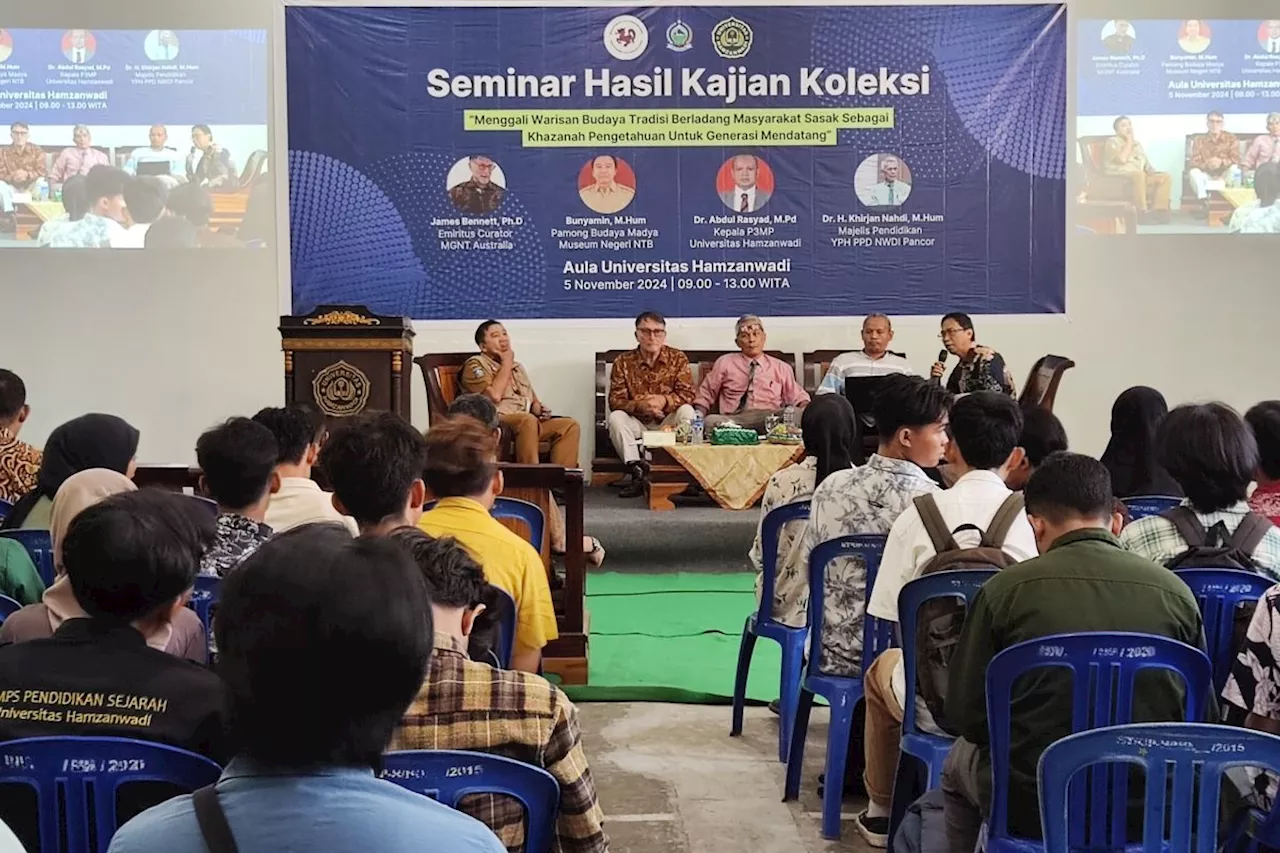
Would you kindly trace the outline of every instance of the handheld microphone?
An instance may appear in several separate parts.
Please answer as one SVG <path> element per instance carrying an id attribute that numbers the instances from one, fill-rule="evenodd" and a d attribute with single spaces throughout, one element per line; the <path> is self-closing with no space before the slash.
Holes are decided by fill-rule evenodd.
<path id="1" fill-rule="evenodd" d="M 948 350 L 944 348 L 938 353 L 937 362 L 945 364 L 947 358 L 949 354 Z M 932 377 L 932 382 L 937 385 L 942 385 L 942 378 L 940 377 Z"/>

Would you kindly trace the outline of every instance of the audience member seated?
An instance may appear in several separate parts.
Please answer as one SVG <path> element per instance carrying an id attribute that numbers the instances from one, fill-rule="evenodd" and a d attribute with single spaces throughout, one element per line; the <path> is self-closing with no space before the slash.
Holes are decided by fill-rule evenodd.
<path id="1" fill-rule="evenodd" d="M 635 324 L 636 349 L 618 356 L 614 361 L 610 375 L 608 429 L 611 442 L 631 475 L 631 482 L 624 486 L 620 494 L 624 499 L 644 494 L 645 463 L 642 458 L 641 440 L 644 431 L 693 420 L 695 413 L 692 405 L 695 394 L 689 362 L 684 353 L 666 345 L 666 320 L 661 314 L 648 310 L 637 317 Z"/>
<path id="2" fill-rule="evenodd" d="M 85 179 L 87 211 L 79 220 L 72 222 L 54 232 L 47 245 L 52 248 L 109 248 L 113 239 L 119 239 L 124 232 L 125 214 L 124 188 L 131 179 L 121 170 L 110 166 L 102 165 L 92 167 Z"/>
<path id="3" fill-rule="evenodd" d="M 1248 426 L 1234 410 L 1220 403 L 1176 407 L 1161 423 L 1156 436 L 1156 459 L 1182 487 L 1188 505 L 1207 534 L 1205 543 L 1189 543 L 1173 520 L 1162 515 L 1139 519 L 1124 529 L 1120 541 L 1130 550 L 1163 565 L 1185 563 L 1181 559 L 1193 546 L 1208 545 L 1234 546 L 1233 537 L 1246 519 L 1259 519 L 1250 510 L 1245 498 L 1259 464 L 1258 446 Z M 1272 578 L 1280 579 L 1280 529 L 1267 523 L 1255 546 L 1235 555 L 1236 561 Z"/>
<path id="4" fill-rule="evenodd" d="M 121 229 L 112 233 L 109 242 L 111 248 L 144 248 L 148 228 L 165 213 L 167 190 L 157 177 L 129 178 L 124 184 L 123 197 L 125 208 Z"/>
<path id="5" fill-rule="evenodd" d="M 235 417 L 201 435 L 196 446 L 197 460 L 202 472 L 200 482 L 202 491 L 217 502 L 218 510 L 215 541 L 201 559 L 200 574 L 222 577 L 271 537 L 273 530 L 264 522 L 271 495 L 279 490 L 281 478 L 275 469 L 278 452 L 276 441 L 270 430 L 261 424 L 244 417 Z"/>
<path id="6" fill-rule="evenodd" d="M 1108 175 L 1126 178 L 1129 182 L 1129 201 L 1137 210 L 1141 220 L 1167 223 L 1170 219 L 1170 203 L 1171 181 L 1169 173 L 1155 170 L 1149 160 L 1141 143 L 1135 139 L 1132 120 L 1126 116 L 1120 116 L 1112 123 L 1116 134 L 1106 140 L 1103 152 L 1103 170 Z"/>
<path id="7" fill-rule="evenodd" d="M 20 499 L 3 523 L 3 529 L 49 529 L 53 499 L 64 482 L 73 474 L 92 468 L 104 468 L 121 473 L 131 479 L 136 468 L 135 455 L 139 439 L 139 431 L 117 416 L 104 414 L 87 414 L 76 418 L 55 428 L 47 439 L 35 487 Z"/>
<path id="8" fill-rule="evenodd" d="M 1068 450 L 1068 442 L 1065 430 L 1059 419 L 1050 410 L 1039 407 L 1023 409 L 1023 425 L 1018 444 L 1023 450 L 1023 456 L 1018 466 L 1011 470 L 1006 478 L 1006 484 L 1012 491 L 1022 491 L 1027 481 L 1044 459 L 1053 453 Z"/>
<path id="9" fill-rule="evenodd" d="M 1256 201 L 1238 208 L 1233 214 L 1226 230 L 1232 232 L 1250 234 L 1280 234 L 1280 164 L 1266 163 L 1259 166 L 1255 175 L 1254 186 L 1257 197 Z"/>
<path id="10" fill-rule="evenodd" d="M 0 593 L 11 598 L 22 605 L 34 605 L 40 601 L 45 591 L 44 584 L 30 555 L 22 543 L 12 539 L 0 538 Z M 3 626 L 0 624 L 0 640 L 3 636 Z"/>
<path id="11" fill-rule="evenodd" d="M 1246 151 L 1242 164 L 1245 171 L 1252 171 L 1260 168 L 1265 163 L 1280 163 L 1280 113 L 1272 112 L 1267 115 L 1266 122 L 1267 133 L 1255 137 Z"/>
<path id="12" fill-rule="evenodd" d="M 336 510 L 355 519 L 361 535 L 384 535 L 400 527 L 413 527 L 422 516 L 425 494 L 422 472 L 426 463 L 426 447 L 422 434 L 393 412 L 379 411 L 363 413 L 343 420 L 333 431 L 321 451 L 318 461 L 334 489 L 333 502 Z"/>
<path id="13" fill-rule="evenodd" d="M 852 459 L 856 451 L 857 431 L 852 407 L 842 394 L 817 398 L 803 411 L 801 422 L 806 458 L 779 471 L 770 478 L 764 493 L 756 535 L 749 557 L 756 572 L 755 594 L 758 602 L 762 593 L 764 554 L 762 538 L 764 520 L 771 511 L 787 504 L 809 501 L 816 487 L 835 474 L 848 472 L 853 466 Z M 808 552 L 803 550 L 805 522 L 794 522 L 783 526 L 779 534 L 772 615 L 775 620 L 794 627 L 805 626 L 808 603 Z"/>
<path id="14" fill-rule="evenodd" d="M 284 408 L 263 408 L 252 419 L 270 430 L 275 439 L 278 450 L 275 471 L 280 481 L 279 489 L 271 494 L 264 521 L 277 534 L 301 525 L 316 522 L 339 522 L 347 525 L 354 535 L 358 530 L 355 520 L 338 512 L 333 505 L 332 495 L 323 491 L 311 476 L 327 430 L 323 417 L 313 410 L 298 403 Z"/>
<path id="15" fill-rule="evenodd" d="M 578 468 L 580 425 L 572 418 L 553 416 L 551 409 L 539 399 L 522 365 L 516 361 L 507 331 L 499 321 L 490 319 L 480 324 L 474 336 L 481 352 L 467 360 L 459 372 L 459 381 L 466 392 L 485 394 L 497 404 L 502 424 L 515 434 L 516 463 L 539 464 L 538 444 L 541 440 L 550 442 L 550 463 L 568 468 Z"/>
<path id="16" fill-rule="evenodd" d="M 1116 537 L 1122 520 L 1112 512 L 1112 490 L 1108 473 L 1102 463 L 1081 454 L 1054 453 L 1033 473 L 1025 488 L 1026 510 L 1040 556 L 1000 572 L 985 584 L 968 608 L 960 641 L 948 668 L 947 719 L 958 735 L 945 764 L 942 782 L 946 827 L 951 853 L 972 853 L 991 803 L 991 776 L 985 675 L 995 654 L 1015 644 L 1055 634 L 1100 631 L 1133 632 L 1164 636 L 1204 650 L 1203 625 L 1196 598 L 1178 578 L 1154 562 L 1124 550 Z M 1040 755 L 1049 744 L 1071 733 L 1072 675 L 1064 670 L 1044 671 L 1014 693 L 1011 715 L 1008 823 L 1013 835 L 1040 838 L 1036 772 Z M 1175 673 L 1144 674 L 1133 697 L 1133 722 L 1182 721 L 1184 683 Z M 1139 827 L 1143 792 L 1137 787 L 1132 793 Z"/>
<path id="17" fill-rule="evenodd" d="M 77 600 L 62 557 L 63 544 L 70 524 L 82 511 L 112 495 L 136 490 L 134 483 L 123 475 L 106 469 L 89 469 L 73 475 L 60 487 L 53 502 L 50 532 L 55 570 L 55 581 L 37 602 L 24 607 L 0 625 L 0 643 L 49 638 L 67 620 L 85 617 L 86 611 Z M 148 646 L 203 664 L 207 657 L 205 629 L 193 610 L 185 608 L 175 613 L 170 623 L 157 626 L 153 632 L 145 634 Z"/>
<path id="18" fill-rule="evenodd" d="M 200 238 L 196 228 L 184 218 L 176 215 L 167 215 L 162 217 L 149 228 L 144 239 L 143 248 L 151 250 L 192 249 L 201 247 Z"/>
<path id="19" fill-rule="evenodd" d="M 861 330 L 863 349 L 841 354 L 832 360 L 825 375 L 815 393 L 819 395 L 831 393 L 844 394 L 846 378 L 881 376 L 899 374 L 914 375 L 914 371 L 904 355 L 887 350 L 894 336 L 890 318 L 883 313 L 873 312 L 864 319 Z"/>
<path id="20" fill-rule="evenodd" d="M 64 230 L 81 221 L 89 210 L 88 188 L 86 178 L 80 174 L 67 179 L 62 188 L 61 202 L 65 211 L 59 216 L 46 221 L 42 224 L 36 236 L 37 246 L 47 247 Z"/>
<path id="21" fill-rule="evenodd" d="M 705 417 L 705 428 L 709 431 L 728 420 L 763 433 L 768 416 L 780 413 L 784 406 L 803 406 L 808 404 L 810 397 L 796 380 L 793 367 L 765 353 L 766 335 L 761 319 L 755 315 L 744 315 L 735 322 L 735 338 L 740 351 L 719 357 L 698 388 L 693 407 Z M 719 414 L 708 414 L 714 406 Z"/>
<path id="22" fill-rule="evenodd" d="M 1164 397 L 1158 390 L 1144 386 L 1135 386 L 1124 391 L 1116 398 L 1111 411 L 1111 437 L 1099 461 L 1108 469 L 1116 497 L 1123 498 L 1142 496 L 1182 496 L 1182 488 L 1157 460 L 1155 451 L 1157 431 L 1169 411 Z"/>
<path id="23" fill-rule="evenodd" d="M 469 750 L 496 754 L 546 769 L 561 785 L 554 849 L 563 853 L 606 853 L 609 841 L 602 828 L 603 815 L 582 745 L 576 708 L 558 687 L 531 673 L 499 669 L 467 659 L 468 639 L 484 604 L 480 604 L 486 584 L 483 572 L 462 546 L 449 537 L 434 539 L 417 530 L 403 529 L 391 535 L 413 555 L 426 581 L 434 627 L 434 647 L 425 680 L 389 744 L 392 750 L 435 749 Z M 523 810 L 517 801 L 501 796 L 479 795 L 463 799 L 461 810 L 480 819 L 495 832 L 509 850 L 524 849 Z"/>
<path id="24" fill-rule="evenodd" d="M 950 411 L 950 441 L 946 447 L 946 458 L 960 476 L 950 489 L 921 496 L 934 502 L 960 548 L 976 548 L 982 531 L 987 530 L 1013 493 L 1003 482 L 1009 471 L 1017 467 L 1023 452 L 1016 445 L 1023 423 L 1018 403 L 1002 393 L 982 391 L 958 399 Z M 907 696 L 901 649 L 891 649 L 881 654 L 863 676 L 866 701 L 865 750 L 868 809 L 857 817 L 856 829 L 873 846 L 884 847 L 887 843 L 888 817 L 897 762 L 904 703 Z M 878 574 L 868 599 L 867 614 L 880 619 L 898 623 L 898 596 L 904 584 L 918 576 L 922 568 L 938 553 L 914 501 L 892 525 Z M 1012 561 L 1026 560 L 1036 554 L 1035 536 L 1023 510 L 1019 510 L 1000 547 Z M 922 730 L 943 733 L 924 701 L 916 695 L 916 720 Z"/>
<path id="25" fill-rule="evenodd" d="M 494 434 L 496 440 L 501 441 L 501 425 L 496 404 L 484 394 L 462 394 L 456 398 L 447 411 L 449 417 L 460 415 L 470 417 L 482 424 Z M 548 503 L 547 511 L 551 552 L 562 556 L 567 552 L 565 514 L 554 500 Z M 587 560 L 597 567 L 601 565 L 605 556 L 605 550 L 599 539 L 585 534 L 582 541 L 583 552 L 587 555 Z"/>
<path id="26" fill-rule="evenodd" d="M 220 653 L 219 667 L 228 695 L 229 736 L 237 751 L 212 790 L 212 803 L 242 852 L 313 853 L 317 851 L 384 851 L 390 853 L 505 853 L 493 834 L 473 818 L 374 775 L 392 733 L 421 685 L 430 660 L 432 623 L 428 597 L 420 571 L 402 547 L 380 538 L 354 538 L 337 523 L 302 526 L 270 540 L 224 581 L 215 621 Z M 109 853 L 206 853 L 208 849 L 191 795 L 183 795 L 148 810 L 122 826 L 112 840 Z"/>
<path id="27" fill-rule="evenodd" d="M 1280 401 L 1265 401 L 1254 406 L 1246 413 L 1245 418 L 1259 447 L 1259 464 L 1254 476 L 1257 484 L 1248 502 L 1251 510 L 1258 515 L 1270 519 L 1274 525 L 1280 521 Z"/>
<path id="28" fill-rule="evenodd" d="M 52 636 L 0 647 L 0 678 L 10 697 L 27 696 L 7 703 L 17 713 L 0 715 L 0 740 L 47 735 L 106 735 L 157 741 L 192 750 L 218 760 L 223 760 L 222 693 L 218 678 L 203 667 L 158 650 L 155 639 L 167 633 L 193 583 L 202 549 L 212 536 L 212 523 L 181 496 L 156 490 L 115 494 L 75 515 L 60 548 L 74 607 L 84 609 L 60 622 Z M 108 706 L 102 698 L 107 695 L 126 698 L 126 703 Z M 55 700 L 61 694 L 80 698 L 68 704 Z"/>
<path id="29" fill-rule="evenodd" d="M 184 219 L 194 227 L 197 242 L 200 248 L 235 248 L 243 245 L 238 239 L 213 229 L 209 224 L 213 214 L 213 203 L 208 191 L 197 184 L 187 183 L 174 188 L 170 193 L 167 204 L 168 210 L 174 215 Z"/>
<path id="30" fill-rule="evenodd" d="M 952 371 L 946 382 L 946 389 L 954 394 L 963 394 L 978 391 L 997 391 L 1013 396 L 1016 391 L 1014 380 L 1001 355 L 990 348 L 977 346 L 973 321 L 966 313 L 953 312 L 942 317 L 940 337 L 947 352 L 960 357 L 960 362 Z M 930 374 L 932 378 L 940 380 L 946 370 L 944 362 L 938 361 L 932 366 Z"/>
<path id="31" fill-rule="evenodd" d="M 25 382 L 15 373 L 6 369 L 0 369 L 0 499 L 13 504 L 36 487 L 42 455 L 40 450 L 25 442 L 19 440 L 18 436 L 30 413 L 30 407 L 27 402 Z"/>
<path id="32" fill-rule="evenodd" d="M 427 458 L 423 475 L 428 489 L 439 502 L 422 516 L 418 526 L 430 536 L 454 536 L 484 570 L 487 581 L 509 593 L 517 606 L 517 625 L 511 667 L 528 672 L 537 672 L 543 646 L 559 636 L 546 571 L 538 553 L 524 538 L 505 527 L 489 514 L 495 500 L 503 488 L 503 477 L 497 463 L 497 440 L 485 426 L 469 417 L 454 417 L 437 424 L 426 433 Z"/>

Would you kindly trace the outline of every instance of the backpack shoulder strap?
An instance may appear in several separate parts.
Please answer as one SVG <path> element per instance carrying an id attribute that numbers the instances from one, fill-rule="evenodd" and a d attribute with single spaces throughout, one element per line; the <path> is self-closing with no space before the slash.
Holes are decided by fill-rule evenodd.
<path id="1" fill-rule="evenodd" d="M 936 553 L 958 550 L 958 546 L 949 530 L 931 493 L 926 493 L 915 498 L 914 503 L 926 531 L 930 538 Z"/>
<path id="2" fill-rule="evenodd" d="M 1251 557 L 1261 543 L 1269 528 L 1273 526 L 1270 521 L 1261 517 L 1252 511 L 1246 514 L 1226 544 L 1247 556 Z"/>
<path id="3" fill-rule="evenodd" d="M 196 790 L 193 794 L 193 806 L 200 831 L 210 853 L 238 853 L 238 848 L 224 811 L 219 803 L 217 793 L 213 784 Z"/>
<path id="4" fill-rule="evenodd" d="M 1022 493 L 1014 492 L 1005 499 L 994 515 L 988 529 L 983 537 L 983 544 L 989 547 L 1002 548 L 1009 532 L 1024 507 L 1024 499 Z"/>
<path id="5" fill-rule="evenodd" d="M 1165 518 L 1174 524 L 1177 531 L 1189 547 L 1201 547 L 1205 545 L 1207 532 L 1193 510 L 1187 506 L 1177 506 L 1161 514 Z"/>

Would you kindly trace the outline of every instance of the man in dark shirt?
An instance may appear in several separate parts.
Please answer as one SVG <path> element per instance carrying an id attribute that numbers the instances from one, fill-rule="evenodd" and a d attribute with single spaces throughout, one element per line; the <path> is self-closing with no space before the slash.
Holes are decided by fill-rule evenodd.
<path id="1" fill-rule="evenodd" d="M 266 426 L 247 418 L 236 416 L 200 435 L 196 448 L 197 460 L 202 470 L 201 487 L 218 505 L 215 541 L 201 559 L 200 574 L 223 576 L 272 536 L 273 530 L 264 522 L 271 495 L 279 491 L 281 480 L 275 468 L 278 448 L 274 434 Z"/>
<path id="2" fill-rule="evenodd" d="M 469 166 L 472 177 L 465 182 L 457 185 L 449 190 L 450 200 L 459 211 L 478 215 L 492 213 L 502 204 L 505 196 L 505 189 L 492 180 L 495 165 L 489 157 L 481 155 L 474 155 L 469 158 Z"/>
<path id="3" fill-rule="evenodd" d="M 960 735 L 947 758 L 942 780 L 947 834 L 952 853 L 972 853 L 982 822 L 990 807 L 991 781 L 985 678 L 988 665 L 998 652 L 1015 644 L 1054 634 L 1099 631 L 1140 632 L 1164 636 L 1204 649 L 1203 626 L 1197 603 L 1184 583 L 1164 567 L 1121 548 L 1116 536 L 1121 520 L 1113 514 L 1110 476 L 1101 463 L 1087 456 L 1063 452 L 1051 454 L 1033 474 L 1024 489 L 1027 513 L 1041 556 L 1003 570 L 987 581 L 970 606 L 955 655 L 950 663 L 946 715 Z M 1040 838 L 1036 769 L 1041 754 L 1049 744 L 1071 733 L 1071 674 L 1058 669 L 1038 676 L 1033 689 L 1015 689 L 1011 711 L 1009 802 L 1009 830 L 1016 836 Z M 1183 720 L 1182 679 L 1171 673 L 1147 674 L 1134 694 L 1132 719 L 1136 722 Z"/>

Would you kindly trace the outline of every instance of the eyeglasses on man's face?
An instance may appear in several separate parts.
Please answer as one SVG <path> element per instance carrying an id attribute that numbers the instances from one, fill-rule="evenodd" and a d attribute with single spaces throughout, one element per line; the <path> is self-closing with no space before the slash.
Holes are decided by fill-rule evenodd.
<path id="1" fill-rule="evenodd" d="M 941 330 L 939 338 L 944 340 L 950 337 L 960 334 L 966 330 L 958 327 L 953 328 L 945 328 Z"/>
<path id="2" fill-rule="evenodd" d="M 662 337 L 666 335 L 666 328 L 643 327 L 639 327 L 636 332 L 642 336 L 651 337 Z"/>

